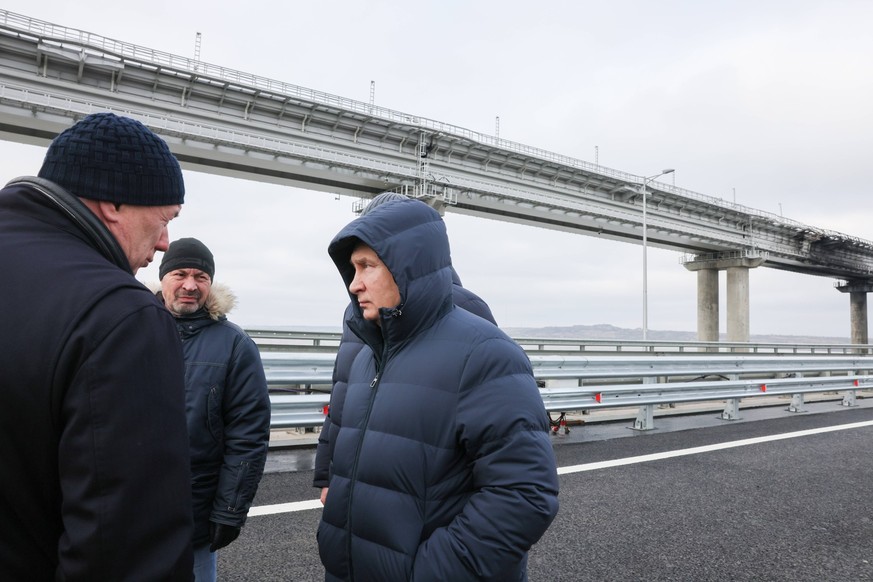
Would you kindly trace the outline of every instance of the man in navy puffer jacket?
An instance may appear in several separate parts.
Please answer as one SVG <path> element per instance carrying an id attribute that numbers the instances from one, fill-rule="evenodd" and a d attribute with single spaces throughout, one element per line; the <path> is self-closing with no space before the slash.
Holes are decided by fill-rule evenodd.
<path id="1" fill-rule="evenodd" d="M 318 531 L 319 550 L 328 581 L 526 581 L 527 551 L 547 529 L 558 510 L 558 485 L 554 456 L 548 434 L 548 419 L 527 358 L 519 346 L 491 323 L 453 305 L 450 250 L 444 224 L 436 211 L 420 201 L 406 200 L 383 205 L 352 222 L 335 237 L 328 249 L 354 301 L 348 326 L 365 345 L 351 365 L 345 399 L 331 442 L 331 482 Z"/>
<path id="2" fill-rule="evenodd" d="M 343 329 L 332 376 L 331 404 L 319 436 L 314 465 L 313 487 L 321 488 L 321 501 L 324 503 L 329 483 L 330 449 L 330 438 L 334 428 L 331 418 L 332 413 L 340 417 L 348 379 L 349 368 L 357 355 L 363 347 L 361 340 L 344 323 L 353 316 L 353 302 L 346 308 L 343 319 Z M 457 274 L 452 268 L 452 292 L 454 304 L 495 324 L 496 322 L 486 302 L 473 292 L 463 287 Z M 380 205 L 409 198 L 401 194 L 392 192 L 385 192 L 373 198 L 360 214 L 364 216 Z"/>

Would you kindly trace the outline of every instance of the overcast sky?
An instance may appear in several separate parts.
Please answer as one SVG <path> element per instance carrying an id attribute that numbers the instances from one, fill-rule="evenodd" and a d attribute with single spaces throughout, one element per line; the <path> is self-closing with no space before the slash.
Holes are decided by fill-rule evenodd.
<path id="1" fill-rule="evenodd" d="M 873 139 L 873 34 L 873 3 L 865 0 L 706 0 L 519 1 L 514 0 L 405 2 L 396 0 L 298 2 L 276 1 L 179 1 L 5 0 L 3 8 L 24 15 L 170 53 L 193 57 L 197 31 L 202 34 L 200 60 L 368 103 L 373 80 L 376 105 L 489 134 L 510 140 L 638 175 L 653 175 L 665 168 L 676 168 L 668 183 L 817 226 L 873 240 L 870 222 Z M 216 255 L 216 280 L 233 287 L 241 303 L 230 319 L 246 327 L 265 325 L 338 327 L 348 297 L 325 249 L 335 233 L 354 217 L 351 198 L 186 171 L 187 196 L 181 217 L 171 224 L 170 237 L 198 236 Z M 636 329 L 642 326 L 642 247 L 457 215 L 446 213 L 455 266 L 466 286 L 487 299 L 499 323 L 507 327 L 607 324 Z M 849 337 L 849 298 L 833 289 L 834 280 L 761 268 L 751 271 L 751 333 Z M 679 253 L 648 248 L 648 329 L 696 331 L 696 275 L 681 267 Z M 0 180 L 38 172 L 44 149 L 0 141 Z M 725 275 L 721 274 L 721 332 L 725 332 Z M 156 264 L 138 274 L 142 281 L 158 280 Z"/>

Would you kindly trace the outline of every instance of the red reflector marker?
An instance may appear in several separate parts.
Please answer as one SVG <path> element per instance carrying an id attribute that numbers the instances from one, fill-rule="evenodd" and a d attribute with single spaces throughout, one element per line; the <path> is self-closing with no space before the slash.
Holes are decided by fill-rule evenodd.
<path id="1" fill-rule="evenodd" d="M 594 395 L 595 400 L 597 403 L 601 403 L 601 393 L 595 393 L 595 397 Z"/>
<path id="2" fill-rule="evenodd" d="M 762 392 L 766 392 L 767 388 L 766 384 L 762 384 L 760 387 L 760 389 Z"/>
<path id="3" fill-rule="evenodd" d="M 329 413 L 329 405 L 325 405 L 323 408 L 323 414 L 326 415 Z"/>
<path id="4" fill-rule="evenodd" d="M 860 380 L 856 379 L 854 381 L 854 386 L 857 387 L 859 386 L 859 381 Z"/>

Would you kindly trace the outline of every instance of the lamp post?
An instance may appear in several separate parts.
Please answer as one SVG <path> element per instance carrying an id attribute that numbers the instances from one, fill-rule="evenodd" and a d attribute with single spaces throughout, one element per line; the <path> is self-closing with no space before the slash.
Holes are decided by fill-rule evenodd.
<path id="1" fill-rule="evenodd" d="M 643 311 L 642 340 L 647 340 L 648 323 L 647 292 L 647 200 L 646 185 L 651 181 L 661 176 L 668 174 L 673 173 L 675 169 L 665 169 L 658 174 L 645 178 L 641 187 L 642 205 L 642 237 L 643 259 Z"/>

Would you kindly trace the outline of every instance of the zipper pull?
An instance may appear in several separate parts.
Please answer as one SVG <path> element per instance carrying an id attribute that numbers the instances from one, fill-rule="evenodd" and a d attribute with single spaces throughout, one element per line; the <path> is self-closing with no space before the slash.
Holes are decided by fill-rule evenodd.
<path id="1" fill-rule="evenodd" d="M 379 376 L 379 373 L 377 373 L 375 377 L 373 379 L 370 384 L 370 388 L 373 388 L 376 384 L 378 380 Z"/>

